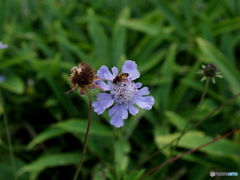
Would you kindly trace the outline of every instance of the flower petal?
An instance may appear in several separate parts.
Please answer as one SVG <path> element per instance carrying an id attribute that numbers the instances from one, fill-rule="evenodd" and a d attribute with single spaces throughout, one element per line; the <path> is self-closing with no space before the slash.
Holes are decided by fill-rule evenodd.
<path id="1" fill-rule="evenodd" d="M 154 98 L 151 96 L 141 97 L 143 96 L 136 96 L 135 101 L 136 104 L 140 107 L 148 110 L 151 109 L 154 103 Z"/>
<path id="2" fill-rule="evenodd" d="M 138 83 L 140 82 L 134 84 L 135 88 L 141 88 L 142 84 L 143 83 Z"/>
<path id="3" fill-rule="evenodd" d="M 95 83 L 98 85 L 103 89 L 105 90 L 103 91 L 106 91 L 111 90 L 112 85 L 111 87 L 108 83 L 107 85 L 104 81 L 96 81 Z"/>
<path id="4" fill-rule="evenodd" d="M 112 117 L 110 120 L 110 122 L 113 126 L 118 127 L 120 127 L 124 125 L 124 122 L 122 116 L 123 118 L 122 107 L 124 105 L 118 105 L 120 104 L 116 105 L 112 108 L 109 110 L 109 114 L 111 118 Z"/>
<path id="5" fill-rule="evenodd" d="M 110 94 L 104 93 L 100 93 L 97 95 L 97 99 L 98 101 L 92 103 L 93 108 L 94 106 L 94 110 L 97 114 L 101 114 L 107 109 L 105 108 L 109 108 L 114 102 L 115 101 L 112 95 Z"/>
<path id="6" fill-rule="evenodd" d="M 140 89 L 139 89 L 137 93 L 138 96 L 148 95 L 150 93 L 148 89 L 148 87 L 144 87 Z"/>
<path id="7" fill-rule="evenodd" d="M 128 77 L 132 79 L 130 80 L 134 80 L 140 77 L 140 74 L 138 70 L 137 69 L 137 65 L 134 61 L 128 60 L 127 59 L 122 67 L 122 72 L 124 73 L 128 73 L 129 75 Z"/>
<path id="8" fill-rule="evenodd" d="M 140 110 L 131 104 L 129 104 L 129 113 L 133 115 L 136 115 L 139 111 Z"/>
<path id="9" fill-rule="evenodd" d="M 113 79 L 118 75 L 118 69 L 115 67 L 113 67 L 112 70 L 114 78 Z"/>
<path id="10" fill-rule="evenodd" d="M 3 49 L 8 47 L 8 45 L 1 44 L 3 43 L 0 41 L 0 49 Z"/>
<path id="11" fill-rule="evenodd" d="M 121 105 L 122 117 L 122 119 L 127 119 L 128 118 L 128 114 L 127 107 L 123 105 Z"/>
<path id="12" fill-rule="evenodd" d="M 112 80 L 116 77 L 112 75 L 112 74 L 106 66 L 102 66 L 98 71 L 97 73 L 99 76 L 99 78 L 102 78 L 108 80 Z"/>

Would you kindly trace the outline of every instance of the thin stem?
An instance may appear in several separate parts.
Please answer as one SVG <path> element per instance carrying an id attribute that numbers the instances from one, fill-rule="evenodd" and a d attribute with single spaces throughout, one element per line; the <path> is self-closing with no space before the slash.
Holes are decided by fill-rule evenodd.
<path id="1" fill-rule="evenodd" d="M 153 172 L 163 167 L 164 164 L 169 164 L 183 157 L 184 156 L 194 152 L 202 148 L 219 140 L 227 137 L 234 133 L 235 133 L 240 130 L 240 127 L 236 128 L 238 129 L 232 130 L 232 131 L 225 134 L 212 140 L 212 141 L 206 143 L 194 149 L 188 151 L 167 161 L 166 163 L 161 164 L 150 170 L 140 177 L 138 180 L 142 179 Z"/>
<path id="2" fill-rule="evenodd" d="M 89 109 L 88 122 L 87 129 L 85 135 L 83 147 L 83 151 L 81 157 L 76 171 L 74 176 L 73 180 L 77 180 L 79 173 L 81 169 L 82 163 L 86 153 L 87 142 L 89 133 L 90 127 L 92 120 L 92 101 L 90 92 L 88 88 L 86 86 L 85 91 L 88 97 L 89 101 Z"/>
<path id="3" fill-rule="evenodd" d="M 200 107 L 204 99 L 208 88 L 209 82 L 209 77 L 206 81 L 206 82 L 203 94 L 202 95 L 200 101 L 198 105 L 194 111 L 191 115 L 186 124 L 185 125 L 184 129 L 183 130 L 177 139 L 175 144 L 171 151 L 169 159 L 170 158 L 171 158 L 180 140 L 187 130 L 188 127 L 191 122 L 192 118 L 198 110 Z"/>
<path id="4" fill-rule="evenodd" d="M 209 118 L 215 113 L 219 110 L 226 106 L 227 105 L 235 99 L 240 96 L 240 92 L 236 94 L 216 108 L 211 112 L 199 121 L 193 125 L 187 130 L 186 130 L 184 134 L 185 134 L 191 130 L 195 128 L 199 125 L 206 121 Z M 165 149 L 173 144 L 178 138 L 179 137 L 175 138 L 167 144 L 162 147 L 162 148 L 155 152 L 147 158 L 145 159 L 133 168 L 130 169 L 136 169 L 144 164 L 148 162 L 153 158 L 159 154 Z"/>
<path id="5" fill-rule="evenodd" d="M 115 141 L 116 137 L 116 127 L 113 127 L 113 146 L 114 150 L 113 157 L 114 161 L 113 162 L 115 175 L 117 180 L 118 180 L 118 177 L 116 165 L 117 164 L 116 161 L 116 145 Z"/>
<path id="6" fill-rule="evenodd" d="M 11 138 L 10 134 L 10 130 L 9 129 L 7 116 L 4 108 L 4 100 L 2 95 L 1 88 L 0 89 L 0 99 L 2 103 L 2 107 L 4 119 L 4 122 L 6 130 L 8 145 L 10 155 L 12 167 L 13 172 L 14 176 L 14 179 L 17 180 L 16 171 L 15 165 L 15 161 L 13 151 Z"/>

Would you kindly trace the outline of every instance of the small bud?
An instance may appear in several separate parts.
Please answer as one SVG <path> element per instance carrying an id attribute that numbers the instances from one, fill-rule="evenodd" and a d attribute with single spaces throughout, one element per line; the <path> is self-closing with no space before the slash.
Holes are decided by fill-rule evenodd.
<path id="1" fill-rule="evenodd" d="M 215 76 L 216 76 L 217 71 L 217 67 L 213 64 L 209 64 L 204 68 L 203 69 L 203 73 L 206 77 L 210 77 L 211 78 Z"/>
<path id="2" fill-rule="evenodd" d="M 203 65 L 202 66 L 203 69 L 198 71 L 197 73 L 200 74 L 204 75 L 203 76 L 201 80 L 202 81 L 203 81 L 210 78 L 210 80 L 211 78 L 214 85 L 215 83 L 215 77 L 222 78 L 223 78 L 223 77 L 219 71 L 218 71 L 217 67 L 213 64 L 208 64 L 207 66 Z"/>

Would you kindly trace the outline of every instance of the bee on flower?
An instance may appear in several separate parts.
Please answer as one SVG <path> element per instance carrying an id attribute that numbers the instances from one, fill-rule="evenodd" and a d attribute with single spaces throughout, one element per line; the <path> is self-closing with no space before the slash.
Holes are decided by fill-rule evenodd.
<path id="1" fill-rule="evenodd" d="M 106 91 L 110 91 L 105 93 L 99 93 L 97 96 L 97 101 L 92 103 L 94 110 L 97 114 L 101 114 L 108 108 L 110 108 L 109 112 L 110 120 L 111 124 L 116 127 L 120 127 L 124 125 L 124 120 L 128 118 L 128 112 L 133 115 L 135 115 L 140 111 L 135 105 L 141 108 L 149 110 L 151 109 L 154 103 L 154 98 L 151 96 L 146 96 L 150 93 L 147 87 L 142 87 L 142 83 L 136 83 L 132 81 L 140 77 L 140 73 L 137 69 L 137 64 L 133 61 L 127 60 L 122 67 L 122 73 L 119 73 L 117 68 L 115 67 L 112 68 L 112 74 L 106 66 L 102 66 L 98 71 L 97 74 L 99 78 L 107 80 L 107 84 L 103 81 L 99 81 L 98 84 L 101 87 Z"/>

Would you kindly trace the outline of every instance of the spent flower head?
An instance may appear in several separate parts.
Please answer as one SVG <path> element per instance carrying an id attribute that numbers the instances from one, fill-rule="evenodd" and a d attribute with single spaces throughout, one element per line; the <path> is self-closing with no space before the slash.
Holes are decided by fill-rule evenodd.
<path id="1" fill-rule="evenodd" d="M 110 122 L 114 127 L 120 127 L 124 125 L 124 119 L 128 119 L 128 112 L 133 115 L 135 115 L 139 112 L 138 108 L 134 106 L 135 104 L 141 108 L 149 110 L 151 109 L 154 103 L 154 98 L 151 96 L 146 96 L 150 93 L 147 87 L 141 88 L 143 84 L 134 82 L 132 81 L 140 77 L 140 73 L 137 69 L 137 64 L 133 61 L 127 60 L 122 67 L 122 73 L 118 74 L 118 69 L 115 67 L 112 68 L 112 74 L 106 66 L 102 66 L 98 71 L 98 77 L 107 80 L 107 83 L 99 80 L 98 85 L 102 87 L 106 91 L 110 91 L 107 93 L 99 93 L 97 96 L 97 101 L 93 103 L 94 110 L 97 114 L 101 114 L 108 108 L 110 108 L 108 115 L 111 117 Z"/>
<path id="2" fill-rule="evenodd" d="M 208 64 L 207 66 L 203 65 L 202 64 L 202 69 L 197 72 L 198 74 L 202 74 L 203 76 L 204 77 L 200 80 L 203 81 L 210 78 L 210 80 L 211 78 L 214 85 L 215 83 L 215 77 L 222 78 L 223 78 L 223 75 L 220 74 L 222 73 L 218 71 L 217 67 L 213 64 Z"/>
<path id="3" fill-rule="evenodd" d="M 3 43 L 0 41 L 0 49 L 3 49 L 8 47 L 8 45 L 1 44 Z"/>
<path id="4" fill-rule="evenodd" d="M 70 88 L 72 89 L 64 94 L 67 94 L 72 91 L 76 91 L 79 87 L 80 88 L 80 92 L 83 96 L 85 93 L 85 88 L 95 89 L 93 88 L 95 87 L 99 89 L 105 91 L 100 86 L 95 83 L 97 81 L 102 80 L 97 78 L 99 77 L 94 73 L 94 71 L 91 66 L 86 63 L 82 62 L 78 64 L 78 66 L 73 67 L 71 70 L 72 73 L 70 77 L 70 82 L 74 85 Z"/>

